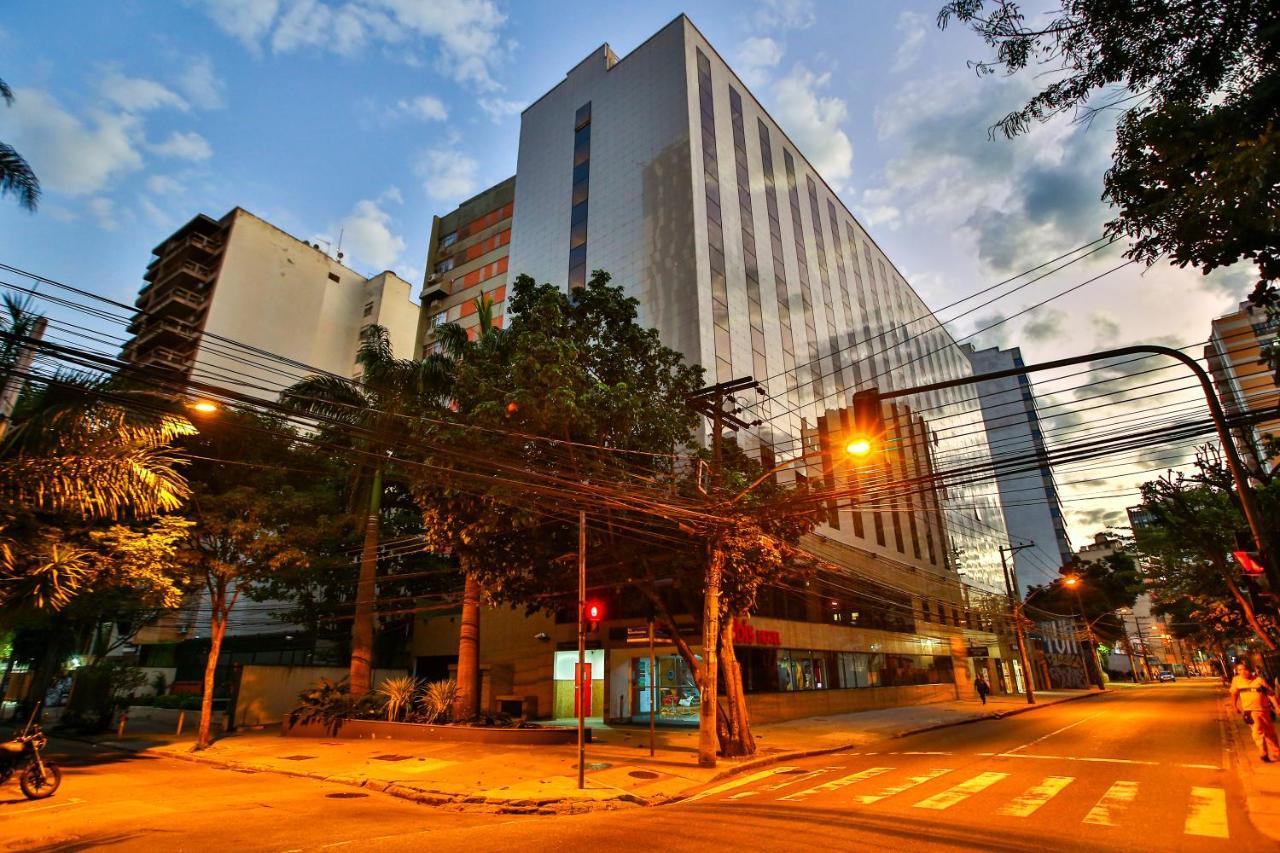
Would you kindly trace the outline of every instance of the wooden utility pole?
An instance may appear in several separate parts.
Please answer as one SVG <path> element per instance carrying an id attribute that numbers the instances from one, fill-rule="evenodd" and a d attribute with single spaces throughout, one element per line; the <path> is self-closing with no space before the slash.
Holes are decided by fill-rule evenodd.
<path id="1" fill-rule="evenodd" d="M 720 620 L 720 599 L 723 559 L 718 530 L 707 535 L 702 643 L 702 677 L 700 682 L 699 729 L 699 766 L 716 767 L 718 740 L 717 723 Z M 725 401 L 738 391 L 758 387 L 753 377 L 745 377 L 703 388 L 690 394 L 688 399 L 691 407 L 711 420 L 711 465 L 709 493 L 714 500 L 720 493 L 723 431 L 728 427 L 734 430 L 747 429 L 754 425 L 737 418 L 740 408 L 725 409 Z"/>
<path id="2" fill-rule="evenodd" d="M 585 761 L 585 707 L 587 699 L 585 695 L 585 650 L 586 628 L 585 620 L 586 572 L 586 510 L 580 510 L 579 515 L 578 588 L 578 658 L 575 681 L 575 691 L 577 723 L 578 789 L 584 788 Z"/>
<path id="3" fill-rule="evenodd" d="M 1026 646 L 1020 596 L 1017 591 L 1016 568 L 1009 565 L 1005 556 L 1006 552 L 1013 553 L 1025 548 L 1034 547 L 1034 541 L 1024 545 L 1008 547 L 1000 546 L 999 550 L 1014 628 L 1020 664 L 1023 671 L 1027 704 L 1035 704 L 1032 673 Z"/>

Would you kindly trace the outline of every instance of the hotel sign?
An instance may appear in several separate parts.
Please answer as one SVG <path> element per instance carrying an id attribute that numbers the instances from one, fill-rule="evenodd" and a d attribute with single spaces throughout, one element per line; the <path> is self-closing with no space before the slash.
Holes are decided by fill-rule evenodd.
<path id="1" fill-rule="evenodd" d="M 741 645 L 781 646 L 780 631 L 756 629 L 747 622 L 734 619 L 732 625 L 734 643 Z"/>

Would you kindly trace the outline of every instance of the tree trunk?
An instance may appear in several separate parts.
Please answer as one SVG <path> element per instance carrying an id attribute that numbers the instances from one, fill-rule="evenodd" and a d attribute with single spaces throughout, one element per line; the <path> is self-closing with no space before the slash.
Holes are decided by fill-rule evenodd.
<path id="1" fill-rule="evenodd" d="M 464 569 L 465 576 L 459 634 L 457 673 L 456 679 L 458 689 L 453 711 L 455 719 L 472 719 L 480 714 L 480 674 L 478 649 L 479 631 L 479 612 L 480 586 L 473 574 Z"/>
<path id="2" fill-rule="evenodd" d="M 371 682 L 377 570 L 377 555 L 380 527 L 380 507 L 382 495 L 382 469 L 379 465 L 374 470 L 370 486 L 369 502 L 356 596 L 352 633 L 349 684 L 350 695 L 357 698 L 366 695 L 372 688 Z"/>
<path id="3" fill-rule="evenodd" d="M 196 747 L 197 751 L 205 749 L 211 744 L 211 727 L 216 670 L 222 644 L 225 634 L 230 610 L 238 593 L 233 594 L 231 600 L 227 600 L 227 583 L 219 579 L 211 590 L 211 643 L 205 667 L 201 708 Z"/>
<path id="4" fill-rule="evenodd" d="M 752 755 L 756 750 L 756 745 L 750 730 L 749 716 L 741 674 L 741 669 L 735 653 L 731 620 L 723 626 L 721 635 L 720 660 L 725 682 L 726 715 L 729 721 L 729 737 L 721 742 L 721 751 L 725 756 L 736 757 Z"/>
<path id="5" fill-rule="evenodd" d="M 1232 580 L 1224 572 L 1223 577 L 1230 592 L 1242 609 L 1246 619 L 1255 634 L 1260 638 L 1270 651 L 1275 651 L 1277 647 L 1275 642 L 1267 632 L 1258 620 L 1251 603 Z"/>
<path id="6" fill-rule="evenodd" d="M 707 551 L 706 584 L 704 594 L 703 633 L 703 647 L 704 663 L 700 688 L 701 696 L 699 718 L 699 765 L 705 767 L 716 767 L 717 742 L 718 680 L 718 648 L 720 632 L 720 589 L 723 566 L 723 555 L 718 536 L 713 536 L 708 540 Z"/>

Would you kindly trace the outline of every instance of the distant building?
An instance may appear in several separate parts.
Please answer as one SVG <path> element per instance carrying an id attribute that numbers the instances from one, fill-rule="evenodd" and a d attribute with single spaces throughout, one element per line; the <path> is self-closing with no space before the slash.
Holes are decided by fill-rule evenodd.
<path id="1" fill-rule="evenodd" d="M 1012 556 L 1018 579 L 1023 586 L 1052 579 L 1073 556 L 1053 470 L 1044 459 L 1046 447 L 1031 381 L 1025 374 L 977 383 L 975 393 L 980 399 L 989 444 L 995 456 L 1022 461 L 997 472 L 996 479 L 1006 528 L 1012 545 L 1035 544 L 1019 550 Z M 975 374 L 990 373 L 1025 366 L 1020 350 L 995 347 L 979 350 L 967 344 L 962 346 Z"/>
<path id="2" fill-rule="evenodd" d="M 406 357 L 417 355 L 417 331 L 421 315 L 410 284 L 388 270 L 368 278 L 341 263 L 316 246 L 298 239 L 239 207 L 219 219 L 198 215 L 160 243 L 153 251 L 136 304 L 138 310 L 128 330 L 132 336 L 123 349 L 123 359 L 133 365 L 161 369 L 185 380 L 212 385 L 263 399 L 277 399 L 281 390 L 311 372 L 326 372 L 351 379 L 358 372 L 353 360 L 363 330 L 375 323 L 389 328 L 395 352 Z"/>
<path id="3" fill-rule="evenodd" d="M 1271 466 L 1280 462 L 1280 456 L 1260 461 L 1260 438 L 1269 433 L 1280 435 L 1280 391 L 1272 371 L 1261 363 L 1261 349 L 1276 340 L 1280 325 L 1275 319 L 1269 319 L 1264 311 L 1244 301 L 1237 310 L 1212 321 L 1210 340 L 1204 351 L 1221 401 L 1228 417 L 1243 417 L 1253 422 L 1233 429 L 1241 454 L 1254 462 L 1265 461 Z"/>
<path id="4" fill-rule="evenodd" d="M 503 323 L 516 178 L 512 177 L 464 202 L 443 217 L 434 217 L 428 248 L 426 279 L 420 296 L 426 321 L 422 329 L 424 350 L 432 348 L 434 328 L 445 323 L 457 323 L 473 335 L 477 325 L 476 299 L 483 295 L 492 300 L 495 328 Z"/>
<path id="5" fill-rule="evenodd" d="M 1099 532 L 1094 535 L 1093 542 L 1080 547 L 1075 555 L 1077 560 L 1089 563 L 1098 562 L 1115 554 L 1126 550 L 1126 542 L 1119 537 L 1107 532 Z"/>

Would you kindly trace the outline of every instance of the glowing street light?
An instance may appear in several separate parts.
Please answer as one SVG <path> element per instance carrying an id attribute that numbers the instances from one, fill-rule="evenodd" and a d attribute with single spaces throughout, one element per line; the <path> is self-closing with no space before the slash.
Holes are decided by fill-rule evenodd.
<path id="1" fill-rule="evenodd" d="M 211 414 L 220 410 L 220 406 L 215 402 L 204 399 L 200 399 L 192 402 L 188 404 L 189 408 L 198 413 L 205 414 Z"/>

